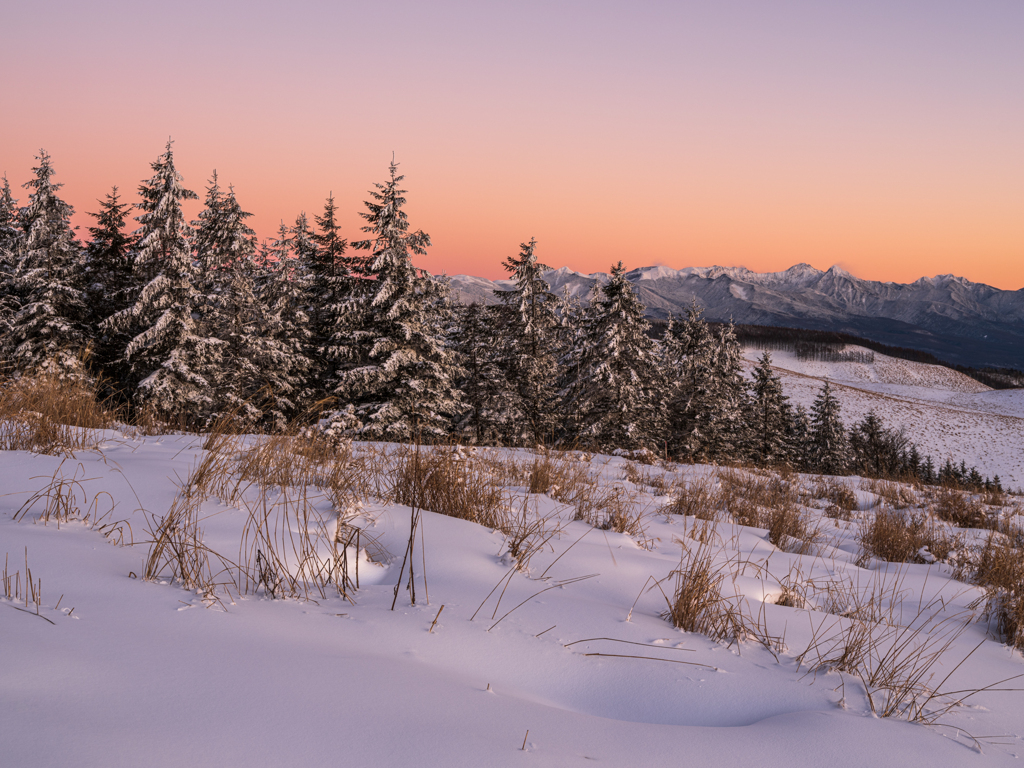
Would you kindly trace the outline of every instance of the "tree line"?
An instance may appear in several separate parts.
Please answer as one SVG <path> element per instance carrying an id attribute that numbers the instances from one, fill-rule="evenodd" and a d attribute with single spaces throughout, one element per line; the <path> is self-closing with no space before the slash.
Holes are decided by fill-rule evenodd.
<path id="1" fill-rule="evenodd" d="M 184 186 L 169 142 L 129 205 L 115 187 L 101 202 L 84 243 L 69 223 L 74 210 L 60 197 L 50 157 L 41 151 L 22 207 L 4 177 L 0 198 L 0 355 L 14 374 L 89 380 L 135 412 L 180 428 L 203 429 L 217 422 L 252 431 L 284 430 L 304 414 L 329 436 L 341 439 L 459 441 L 480 444 L 584 446 L 601 450 L 646 451 L 688 461 L 781 465 L 832 474 L 850 473 L 992 486 L 977 470 L 949 463 L 939 470 L 900 432 L 887 428 L 874 412 L 848 430 L 840 418 L 840 405 L 826 382 L 809 412 L 789 403 L 766 350 L 749 381 L 742 373 L 742 349 L 732 326 L 707 324 L 695 303 L 656 338 L 620 261 L 586 299 L 550 291 L 532 239 L 503 262 L 515 287 L 497 292 L 494 305 L 455 303 L 447 281 L 414 266 L 413 259 L 426 254 L 431 237 L 409 223 L 397 163 L 368 194 L 359 240 L 343 238 L 332 195 L 311 222 L 304 213 L 260 244 L 232 187 L 223 188 L 214 171 L 197 219 L 187 222 L 181 204 L 199 196 Z"/>

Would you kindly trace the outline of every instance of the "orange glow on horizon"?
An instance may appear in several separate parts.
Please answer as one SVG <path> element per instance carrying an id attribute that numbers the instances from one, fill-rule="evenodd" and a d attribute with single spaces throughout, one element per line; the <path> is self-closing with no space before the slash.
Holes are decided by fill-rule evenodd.
<path id="1" fill-rule="evenodd" d="M 0 55 L 12 73 L 5 96 L 9 117 L 0 123 L 0 167 L 22 198 L 39 147 L 47 149 L 83 236 L 100 199 L 116 184 L 129 202 L 170 133 L 185 184 L 202 196 L 213 168 L 236 192 L 260 238 L 270 238 L 303 209 L 312 219 L 333 191 L 348 239 L 360 238 L 362 202 L 395 153 L 405 176 L 410 222 L 430 234 L 434 245 L 418 265 L 437 273 L 503 277 L 501 261 L 534 236 L 542 262 L 586 272 L 605 271 L 620 258 L 628 267 L 742 265 L 756 271 L 780 271 L 802 261 L 824 270 L 835 263 L 864 279 L 904 282 L 948 272 L 1010 291 L 1024 288 L 1024 52 L 1015 33 L 1024 23 L 1024 4 L 996 2 L 985 15 L 947 5 L 924 17 L 908 6 L 795 4 L 793 8 L 747 1 L 736 14 L 698 4 L 580 7 L 565 3 L 496 7 L 457 2 L 431 8 L 404 1 L 382 7 L 298 4 L 293 15 L 251 4 L 182 2 L 171 11 L 114 1 L 98 6 L 46 0 L 49 58 L 34 51 L 39 10 L 17 5 L 3 11 L 7 42 Z"/>

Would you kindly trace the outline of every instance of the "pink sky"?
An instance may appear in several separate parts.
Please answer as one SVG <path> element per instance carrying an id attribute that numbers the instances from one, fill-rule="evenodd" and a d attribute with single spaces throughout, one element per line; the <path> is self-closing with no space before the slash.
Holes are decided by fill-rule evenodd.
<path id="1" fill-rule="evenodd" d="M 383 179 L 393 151 L 405 172 L 412 224 L 430 233 L 435 245 L 419 265 L 438 272 L 501 276 L 501 261 L 532 235 L 545 263 L 590 272 L 622 259 L 629 267 L 659 263 L 675 267 L 721 264 L 776 271 L 804 261 L 823 269 L 836 262 L 860 277 L 900 281 L 949 272 L 1010 290 L 1024 287 L 1024 3 L 1007 0 L 979 5 L 943 2 L 799 2 L 689 3 L 218 3 L 40 2 L 4 5 L 0 11 L 0 61 L 6 74 L 0 127 L 0 168 L 16 186 L 27 180 L 40 146 L 51 153 L 65 196 L 83 215 L 116 183 L 129 199 L 170 135 L 187 185 L 201 194 L 212 169 L 233 185 L 262 237 L 303 210 L 313 215 L 333 190 L 348 238 L 358 237 L 358 213 L 372 183 Z"/>

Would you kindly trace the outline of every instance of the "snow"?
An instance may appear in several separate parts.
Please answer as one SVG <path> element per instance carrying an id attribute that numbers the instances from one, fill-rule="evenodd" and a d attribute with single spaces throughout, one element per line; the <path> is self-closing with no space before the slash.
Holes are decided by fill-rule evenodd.
<path id="1" fill-rule="evenodd" d="M 7 573 L 29 567 L 42 586 L 41 619 L 0 604 L 0 723 L 0 755 L 11 766 L 415 765 L 419 766 L 726 765 L 774 766 L 873 765 L 983 766 L 1010 764 L 1024 748 L 1024 693 L 982 692 L 942 718 L 947 728 L 872 716 L 862 689 L 853 677 L 798 668 L 795 657 L 809 643 L 813 624 L 844 621 L 829 613 L 772 605 L 789 573 L 810 581 L 850 579 L 860 584 L 893 584 L 904 597 L 895 619 L 942 594 L 945 616 L 962 611 L 980 592 L 951 580 L 946 565 L 856 566 L 855 527 L 818 517 L 826 536 L 814 555 L 789 554 L 768 543 L 763 530 L 719 523 L 717 559 L 737 564 L 726 590 L 743 594 L 788 647 L 777 658 L 754 641 L 728 647 L 698 634 L 680 632 L 661 616 L 666 602 L 648 580 L 665 578 L 679 562 L 681 540 L 693 545 L 694 519 L 658 514 L 666 499 L 651 487 L 629 481 L 625 457 L 583 456 L 603 487 L 618 485 L 644 512 L 645 535 L 630 537 L 575 521 L 572 509 L 542 494 L 528 496 L 530 513 L 562 528 L 523 573 L 512 572 L 505 594 L 487 594 L 510 573 L 507 541 L 499 531 L 424 511 L 421 550 L 415 551 L 417 604 L 401 589 L 395 611 L 389 611 L 409 530 L 410 508 L 366 498 L 356 522 L 378 543 L 377 564 L 363 558 L 354 604 L 332 595 L 308 601 L 217 593 L 218 600 L 139 577 L 147 551 L 146 512 L 163 516 L 182 482 L 204 454 L 202 437 L 108 434 L 98 450 L 67 459 L 11 452 L 0 454 L 0 551 L 8 553 Z M 87 523 L 35 524 L 38 508 L 16 523 L 14 513 L 58 471 L 82 478 L 80 500 L 98 499 L 134 546 L 117 546 Z M 938 670 L 938 680 L 969 654 L 946 688 L 978 688 L 1024 672 L 1021 656 L 986 638 L 984 624 L 969 623 Z M 245 514 L 240 508 L 211 497 L 200 508 L 206 545 L 235 558 Z M 714 479 L 714 468 L 669 466 L 667 481 Z M 492 449 L 473 454 L 496 461 L 533 461 L 527 452 Z M 879 501 L 850 478 L 865 507 Z M 632 472 L 665 475 L 663 467 L 632 465 Z M 313 507 L 328 519 L 334 512 L 322 498 Z M 964 732 L 986 737 L 979 748 Z"/>

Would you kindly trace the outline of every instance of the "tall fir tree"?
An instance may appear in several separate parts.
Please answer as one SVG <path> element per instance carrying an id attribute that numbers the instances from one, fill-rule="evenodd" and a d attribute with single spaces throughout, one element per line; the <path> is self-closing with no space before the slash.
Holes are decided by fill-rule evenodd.
<path id="1" fill-rule="evenodd" d="M 810 450 L 810 465 L 814 471 L 828 475 L 842 475 L 847 472 L 849 463 L 849 446 L 845 428 L 841 419 L 841 404 L 832 391 L 827 379 L 812 404 L 811 415 Z"/>
<path id="2" fill-rule="evenodd" d="M 23 372 L 38 372 L 63 378 L 84 376 L 87 372 L 84 360 L 87 353 L 84 330 L 85 310 L 82 279 L 82 249 L 69 222 L 74 209 L 56 194 L 63 185 L 52 182 L 53 169 L 48 154 L 41 149 L 34 178 L 23 186 L 30 191 L 27 205 L 21 217 L 24 233 L 13 281 L 21 305 L 13 316 L 7 341 L 13 364 Z"/>
<path id="3" fill-rule="evenodd" d="M 335 393 L 342 410 L 332 424 L 354 425 L 358 421 L 357 432 L 367 437 L 405 441 L 416 438 L 439 439 L 448 433 L 451 418 L 459 412 L 462 404 L 453 380 L 460 374 L 447 343 L 452 309 L 447 286 L 412 264 L 412 255 L 425 255 L 431 239 L 421 230 L 410 231 L 397 163 L 391 162 L 388 180 L 371 191 L 362 216 L 367 223 L 361 229 L 368 237 L 352 244 L 355 249 L 369 252 L 361 273 L 361 295 L 354 304 L 354 322 L 335 335 L 326 353 L 339 364 Z"/>
<path id="4" fill-rule="evenodd" d="M 256 289 L 261 313 L 260 326 L 262 330 L 256 355 L 260 369 L 256 377 L 256 391 L 263 394 L 259 400 L 264 424 L 281 430 L 308 405 L 312 394 L 308 380 L 313 366 L 307 354 L 310 341 L 309 317 L 306 312 L 307 292 L 299 274 L 299 265 L 291 258 L 266 257 L 261 259 L 256 278 Z M 275 242 L 275 250 L 281 246 Z"/>
<path id="5" fill-rule="evenodd" d="M 751 420 L 752 430 L 751 453 L 753 460 L 762 465 L 782 464 L 788 460 L 787 432 L 790 428 L 791 412 L 787 397 L 784 395 L 780 377 L 772 369 L 770 352 L 765 350 L 753 372 L 751 407 Z"/>
<path id="6" fill-rule="evenodd" d="M 125 349 L 125 359 L 131 366 L 139 404 L 152 409 L 158 417 L 176 423 L 197 425 L 206 424 L 212 412 L 214 376 L 220 365 L 220 342 L 204 334 L 197 321 L 205 299 L 196 286 L 197 269 L 192 258 L 189 228 L 182 209 L 183 200 L 198 199 L 196 194 L 182 186 L 182 178 L 174 166 L 172 144 L 169 140 L 164 153 L 150 165 L 154 175 L 139 186 L 138 249 L 134 265 L 135 278 L 143 285 L 134 304 L 105 321 L 104 328 L 132 333 L 133 337 Z"/>
<path id="7" fill-rule="evenodd" d="M 663 343 L 670 382 L 668 389 L 669 413 L 668 445 L 671 453 L 696 461 L 722 461 L 743 458 L 747 427 L 743 420 L 746 407 L 746 389 L 741 372 L 741 349 L 730 326 L 722 330 L 716 339 L 703 317 L 703 310 L 693 301 L 682 324 L 673 323 L 671 335 Z"/>
<path id="8" fill-rule="evenodd" d="M 516 286 L 510 290 L 495 290 L 495 295 L 500 301 L 501 334 L 497 336 L 504 377 L 510 388 L 508 400 L 509 421 L 515 428 L 506 436 L 510 442 L 540 445 L 552 439 L 557 397 L 557 379 L 551 375 L 558 362 L 557 333 L 558 326 L 557 299 L 541 276 L 550 268 L 538 261 L 535 253 L 536 241 L 531 238 L 530 242 L 521 244 L 518 257 L 508 257 L 503 264 Z"/>
<path id="9" fill-rule="evenodd" d="M 463 375 L 456 381 L 465 405 L 456 424 L 456 435 L 472 444 L 493 444 L 500 441 L 508 431 L 507 425 L 510 409 L 509 399 L 511 388 L 505 377 L 499 347 L 494 340 L 500 336 L 501 323 L 497 308 L 474 303 L 456 308 L 457 325 L 454 346 Z"/>
<path id="10" fill-rule="evenodd" d="M 124 350 L 131 339 L 124 332 L 104 331 L 102 326 L 106 320 L 134 303 L 137 292 L 132 273 L 136 237 L 126 231 L 127 222 L 132 206 L 121 201 L 116 185 L 100 204 L 100 212 L 88 214 L 96 220 L 96 224 L 88 230 L 91 237 L 86 249 L 86 262 L 85 266 L 87 313 L 86 322 L 87 332 L 94 341 L 93 357 L 96 369 L 102 373 L 109 387 L 117 391 L 127 379 L 127 371 L 122 364 Z"/>
<path id="11" fill-rule="evenodd" d="M 0 188 L 0 337 L 6 338 L 10 331 L 14 314 L 20 306 L 20 300 L 14 286 L 14 277 L 23 233 L 19 225 L 19 212 L 16 200 L 13 195 L 7 178 L 4 174 Z M 0 354 L 5 345 L 0 344 Z"/>
<path id="12" fill-rule="evenodd" d="M 221 342 L 216 367 L 209 369 L 206 377 L 210 382 L 214 399 L 213 416 L 217 418 L 230 416 L 246 429 L 258 424 L 264 416 L 253 387 L 256 372 L 255 365 L 268 363 L 259 353 L 270 341 L 265 335 L 263 319 L 265 314 L 256 294 L 255 234 L 245 221 L 252 215 L 242 209 L 232 187 L 226 194 L 221 191 L 215 170 L 208 188 L 205 207 L 194 223 L 193 245 L 198 269 L 197 285 L 204 298 L 201 314 L 201 332 Z"/>
<path id="13" fill-rule="evenodd" d="M 659 448 L 662 435 L 662 416 L 665 404 L 659 401 L 660 386 L 656 347 L 649 334 L 650 326 L 643 313 L 643 308 L 625 274 L 621 261 L 611 268 L 610 281 L 601 288 L 601 296 L 594 303 L 594 314 L 589 324 L 581 354 L 581 374 L 574 387 L 573 397 L 578 405 L 581 420 L 580 439 L 603 448 L 642 449 Z"/>

